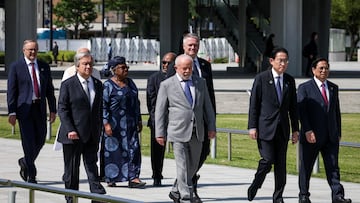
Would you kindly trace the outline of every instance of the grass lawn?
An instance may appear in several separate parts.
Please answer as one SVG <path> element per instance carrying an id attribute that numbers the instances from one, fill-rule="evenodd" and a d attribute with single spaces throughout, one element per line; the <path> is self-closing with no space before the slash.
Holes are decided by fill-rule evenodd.
<path id="1" fill-rule="evenodd" d="M 255 169 L 258 165 L 259 155 L 255 140 L 251 140 L 247 135 L 240 135 L 234 134 L 232 137 L 232 157 L 231 161 L 228 160 L 227 153 L 228 149 L 227 145 L 228 141 L 227 134 L 223 133 L 217 133 L 217 155 L 216 159 L 207 158 L 207 163 L 226 165 L 238 167 Z M 360 183 L 360 148 L 340 147 L 339 161 L 341 177 L 341 180 L 344 181 Z M 357 134 L 360 133 L 360 126 L 358 123 L 360 119 L 360 114 L 342 114 L 342 141 L 360 143 L 360 136 Z M 245 130 L 247 126 L 247 114 L 225 114 L 223 115 L 217 115 L 217 127 L 221 128 L 240 129 Z M 15 135 L 11 135 L 11 127 L 7 121 L 7 117 L 2 116 L 0 119 L 0 137 L 19 139 L 19 131 L 17 127 L 15 130 Z M 297 174 L 296 163 L 296 145 L 289 144 L 288 153 L 287 169 L 289 174 Z M 149 140 L 150 132 L 148 127 L 144 126 L 141 135 L 142 154 L 149 157 L 150 151 L 150 147 Z M 52 137 L 49 143 L 53 143 L 59 122 L 58 117 L 56 121 L 52 126 Z M 318 177 L 325 178 L 325 172 L 321 157 L 320 160 L 320 171 L 318 174 L 314 174 L 313 177 Z M 173 158 L 173 154 L 171 152 L 166 154 L 166 158 Z M 147 121 L 148 116 L 144 115 L 143 117 L 143 121 Z"/>

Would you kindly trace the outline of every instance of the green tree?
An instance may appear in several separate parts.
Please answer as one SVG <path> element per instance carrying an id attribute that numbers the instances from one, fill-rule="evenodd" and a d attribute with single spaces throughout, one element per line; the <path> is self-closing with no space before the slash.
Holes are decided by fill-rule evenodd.
<path id="1" fill-rule="evenodd" d="M 331 26 L 334 28 L 338 28 L 345 29 L 348 35 L 349 34 L 350 35 L 351 43 L 350 51 L 349 52 L 350 56 L 353 56 L 354 52 L 356 51 L 357 45 L 360 40 L 360 1 L 358 0 L 332 0 L 331 19 Z"/>
<path id="2" fill-rule="evenodd" d="M 113 10 L 117 11 L 121 10 L 121 11 L 125 12 L 128 18 L 128 26 L 125 31 L 132 32 L 136 32 L 140 37 L 144 38 L 148 38 L 152 37 L 153 29 L 159 30 L 160 4 L 160 0 L 105 0 L 105 6 L 106 10 Z"/>
<path id="3" fill-rule="evenodd" d="M 74 38 L 79 39 L 79 26 L 81 25 L 84 27 L 80 30 L 90 30 L 90 23 L 94 21 L 97 17 L 97 13 L 95 9 L 95 3 L 90 0 L 61 0 L 56 5 L 53 10 L 53 11 L 56 16 L 54 23 L 57 26 L 67 30 L 72 26 L 74 27 Z"/>

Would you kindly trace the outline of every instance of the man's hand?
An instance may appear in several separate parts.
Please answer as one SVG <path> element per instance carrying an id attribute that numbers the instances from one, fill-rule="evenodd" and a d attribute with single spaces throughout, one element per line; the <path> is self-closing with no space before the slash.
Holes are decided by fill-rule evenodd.
<path id="1" fill-rule="evenodd" d="M 73 131 L 68 133 L 68 138 L 71 140 L 75 140 L 79 139 L 78 134 L 77 136 L 77 132 Z"/>
<path id="2" fill-rule="evenodd" d="M 255 140 L 256 138 L 257 140 L 258 134 L 256 129 L 250 129 L 249 132 L 249 136 L 250 138 Z"/>
<path id="3" fill-rule="evenodd" d="M 307 133 L 306 131 L 305 137 L 306 135 L 306 140 L 310 143 L 316 143 L 316 137 L 313 131 L 308 131 Z"/>
<path id="4" fill-rule="evenodd" d="M 296 144 L 298 142 L 299 138 L 299 133 L 300 132 L 296 131 L 292 133 L 292 138 L 291 136 L 292 144 Z"/>
<path id="5" fill-rule="evenodd" d="M 162 146 L 165 146 L 166 140 L 164 137 L 156 137 L 156 140 L 158 143 L 159 144 Z"/>
<path id="6" fill-rule="evenodd" d="M 16 115 L 10 115 L 8 119 L 8 122 L 13 126 L 15 126 L 16 122 Z"/>
<path id="7" fill-rule="evenodd" d="M 215 138 L 216 136 L 216 131 L 208 131 L 208 138 L 211 139 Z"/>
<path id="8" fill-rule="evenodd" d="M 53 123 L 56 119 L 56 113 L 52 112 L 50 112 L 49 119 L 50 123 Z"/>

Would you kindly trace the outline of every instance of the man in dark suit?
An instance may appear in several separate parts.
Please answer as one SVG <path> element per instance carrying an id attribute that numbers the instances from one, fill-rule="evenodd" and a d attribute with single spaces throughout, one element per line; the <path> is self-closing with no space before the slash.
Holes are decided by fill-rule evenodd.
<path id="1" fill-rule="evenodd" d="M 54 94 L 54 88 L 52 82 L 51 74 L 49 65 L 37 59 L 38 45 L 35 40 L 25 40 L 23 44 L 23 51 L 24 57 L 13 63 L 10 66 L 8 77 L 7 104 L 8 102 L 9 123 L 14 126 L 16 123 L 16 119 L 18 119 L 20 130 L 24 157 L 20 158 L 18 162 L 21 168 L 20 173 L 21 177 L 26 181 L 33 183 L 37 183 L 36 178 L 37 172 L 36 167 L 34 162 L 39 154 L 41 149 L 45 143 L 47 127 L 47 110 L 46 103 L 48 103 L 50 114 L 49 119 L 50 123 L 54 123 L 56 116 L 56 100 Z"/>
<path id="2" fill-rule="evenodd" d="M 324 58 L 318 58 L 311 65 L 314 78 L 299 85 L 298 92 L 298 104 L 301 124 L 300 143 L 300 161 L 299 184 L 300 191 L 299 196 L 299 203 L 310 203 L 309 184 L 313 166 L 320 151 L 321 152 L 327 176 L 327 180 L 332 192 L 332 203 L 351 203 L 351 199 L 344 199 L 344 189 L 340 182 L 340 170 L 338 165 L 339 143 L 341 136 L 341 117 L 337 85 L 327 80 L 329 73 L 329 62 Z"/>
<path id="3" fill-rule="evenodd" d="M 216 134 L 215 117 L 208 93 L 206 90 L 206 84 L 204 79 L 192 74 L 192 69 L 193 59 L 189 56 L 184 54 L 176 57 L 175 64 L 176 74 L 161 83 L 156 103 L 155 114 L 155 125 L 156 139 L 159 144 L 164 147 L 166 140 L 172 143 L 176 165 L 177 177 L 169 196 L 175 202 L 201 202 L 201 200 L 193 196 L 193 183 L 192 178 L 196 173 L 200 157 L 201 148 L 205 132 L 209 139 L 214 138 Z M 208 129 L 204 129 L 204 123 L 207 123 Z"/>
<path id="4" fill-rule="evenodd" d="M 169 64 L 174 62 L 176 57 L 176 53 L 170 52 L 165 54 L 162 60 L 161 70 L 153 74 L 148 78 L 146 92 L 147 106 L 149 114 L 148 125 L 151 131 L 151 163 L 153 172 L 152 177 L 154 179 L 153 186 L 157 187 L 161 186 L 161 179 L 163 179 L 162 173 L 165 147 L 158 144 L 155 138 L 155 110 L 157 95 L 161 82 L 166 78 L 166 74 Z"/>
<path id="5" fill-rule="evenodd" d="M 88 53 L 82 53 L 75 54 L 75 63 L 77 74 L 64 81 L 61 84 L 58 107 L 58 111 L 61 122 L 61 126 L 59 132 L 58 141 L 63 144 L 64 167 L 65 169 L 63 177 L 66 189 L 70 189 L 79 190 L 79 168 L 81 155 L 83 156 L 83 160 L 88 178 L 90 191 L 94 193 L 105 194 L 105 190 L 100 183 L 100 179 L 98 173 L 98 168 L 96 164 L 97 160 L 97 155 L 101 130 L 102 116 L 102 92 L 103 90 L 101 81 L 91 76 L 94 62 L 92 56 Z M 67 203 L 72 203 L 72 197 L 66 196 Z"/>
<path id="6" fill-rule="evenodd" d="M 248 200 L 252 201 L 256 195 L 257 191 L 262 185 L 267 174 L 274 164 L 275 182 L 275 189 L 273 195 L 273 203 L 283 203 L 283 193 L 286 182 L 286 156 L 290 130 L 290 120 L 292 131 L 292 143 L 296 143 L 298 139 L 298 120 L 296 96 L 296 88 L 294 78 L 285 72 L 288 65 L 288 51 L 283 48 L 275 48 L 272 53 L 269 60 L 272 68 L 257 75 L 254 81 L 250 98 L 248 126 L 250 138 L 257 140 L 258 148 L 261 158 L 253 181 L 248 190 Z"/>
<path id="7" fill-rule="evenodd" d="M 193 59 L 193 74 L 206 80 L 207 87 L 210 98 L 211 103 L 214 110 L 216 116 L 216 104 L 212 72 L 211 64 L 207 61 L 197 56 L 200 44 L 200 39 L 196 34 L 192 33 L 188 33 L 183 35 L 183 49 L 185 54 L 191 56 Z M 206 133 L 204 136 L 204 141 L 202 146 L 202 150 L 200 158 L 198 167 L 198 171 L 199 171 L 206 159 L 210 152 L 210 141 Z M 194 196 L 200 199 L 197 192 L 197 182 L 201 175 L 195 174 L 193 178 L 194 188 Z M 175 74 L 174 66 L 169 66 L 167 77 L 169 77 Z M 205 123 L 205 130 L 207 127 Z M 207 130 L 204 131 L 207 132 Z"/>

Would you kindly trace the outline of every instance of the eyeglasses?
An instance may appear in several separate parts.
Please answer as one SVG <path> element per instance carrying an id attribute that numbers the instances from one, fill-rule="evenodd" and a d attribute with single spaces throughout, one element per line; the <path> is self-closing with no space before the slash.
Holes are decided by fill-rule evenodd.
<path id="1" fill-rule="evenodd" d="M 288 59 L 276 59 L 275 61 L 280 64 L 288 64 L 289 63 Z"/>
<path id="2" fill-rule="evenodd" d="M 170 61 L 162 61 L 162 64 L 164 65 L 168 65 L 172 62 Z"/>
<path id="3" fill-rule="evenodd" d="M 329 71 L 329 67 L 316 67 L 321 71 L 325 70 L 323 71 Z"/>
<path id="4" fill-rule="evenodd" d="M 36 52 L 38 50 L 35 48 L 31 49 L 24 49 L 30 52 Z"/>
<path id="5" fill-rule="evenodd" d="M 119 66 L 118 68 L 122 69 L 123 70 L 128 70 L 129 68 L 129 66 L 125 66 L 127 65 L 123 66 Z"/>

